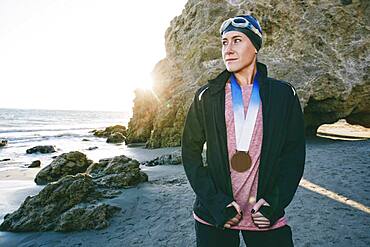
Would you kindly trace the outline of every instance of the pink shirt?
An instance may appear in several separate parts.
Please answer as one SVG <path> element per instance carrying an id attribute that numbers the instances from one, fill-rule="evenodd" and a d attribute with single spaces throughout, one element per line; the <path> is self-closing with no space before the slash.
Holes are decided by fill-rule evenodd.
<path id="1" fill-rule="evenodd" d="M 273 229 L 281 227 L 287 224 L 287 220 L 284 216 L 276 221 L 274 225 L 268 228 L 258 228 L 253 222 L 251 215 L 251 210 L 256 201 L 258 178 L 263 131 L 262 108 L 262 104 L 260 104 L 249 150 L 252 161 L 252 165 L 250 169 L 244 172 L 238 172 L 232 169 L 231 164 L 231 158 L 236 151 L 236 143 L 234 121 L 234 116 L 232 104 L 231 85 L 230 83 L 226 83 L 225 90 L 225 117 L 227 133 L 227 138 L 230 170 L 231 172 L 231 178 L 234 198 L 235 200 L 241 208 L 243 215 L 242 219 L 238 225 L 230 227 L 232 229 L 249 230 L 260 231 Z M 242 86 L 243 99 L 245 114 L 247 113 L 248 105 L 252 90 L 253 84 Z M 193 212 L 193 215 L 196 220 L 207 225 L 212 225 L 200 218 Z"/>

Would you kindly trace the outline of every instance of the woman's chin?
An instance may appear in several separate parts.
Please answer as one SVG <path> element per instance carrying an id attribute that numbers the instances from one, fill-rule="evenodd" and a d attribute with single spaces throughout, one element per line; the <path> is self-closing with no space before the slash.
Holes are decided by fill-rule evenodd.
<path id="1" fill-rule="evenodd" d="M 226 66 L 226 68 L 229 72 L 234 73 L 238 72 L 240 69 L 234 66 Z"/>

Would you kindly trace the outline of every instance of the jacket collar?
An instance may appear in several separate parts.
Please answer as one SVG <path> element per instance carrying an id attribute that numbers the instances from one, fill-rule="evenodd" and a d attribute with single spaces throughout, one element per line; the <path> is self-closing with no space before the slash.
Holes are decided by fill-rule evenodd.
<path id="1" fill-rule="evenodd" d="M 226 83 L 230 77 L 231 76 L 231 72 L 227 71 L 227 69 L 226 69 L 221 73 L 214 79 L 208 81 L 209 85 L 209 89 L 211 94 L 215 94 L 221 90 L 225 88 Z M 258 62 L 257 63 L 257 69 L 260 74 L 261 78 L 260 83 L 259 83 L 261 88 L 264 88 L 265 84 L 265 80 L 267 77 L 267 67 L 265 64 Z"/>

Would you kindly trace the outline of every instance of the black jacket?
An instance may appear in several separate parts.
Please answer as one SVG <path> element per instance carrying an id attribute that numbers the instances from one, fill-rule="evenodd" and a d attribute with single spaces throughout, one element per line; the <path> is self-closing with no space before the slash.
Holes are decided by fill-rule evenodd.
<path id="1" fill-rule="evenodd" d="M 214 79 L 198 89 L 191 104 L 186 118 L 181 140 L 182 148 L 182 159 L 185 171 L 190 184 L 196 195 L 196 199 L 193 206 L 193 210 L 199 217 L 216 226 L 222 228 L 225 223 L 237 213 L 234 207 L 225 208 L 230 202 L 234 201 L 229 166 L 227 143 L 225 115 L 225 85 L 231 74 L 225 70 Z M 263 197 L 271 206 L 261 206 L 260 212 L 269 219 L 272 225 L 285 214 L 284 210 L 292 200 L 303 174 L 305 159 L 305 139 L 303 115 L 297 93 L 292 85 L 286 82 L 267 77 L 267 66 L 257 61 L 257 70 L 261 73 L 260 88 L 260 96 L 262 104 L 263 124 L 263 134 L 256 201 Z M 201 154 L 206 141 L 206 164 L 203 163 Z"/>

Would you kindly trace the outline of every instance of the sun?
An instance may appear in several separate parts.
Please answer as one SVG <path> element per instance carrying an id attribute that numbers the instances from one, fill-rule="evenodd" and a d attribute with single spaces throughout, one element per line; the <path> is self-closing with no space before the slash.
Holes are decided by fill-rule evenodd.
<path id="1" fill-rule="evenodd" d="M 152 90 L 153 86 L 153 80 L 151 76 L 150 75 L 146 75 L 142 77 L 138 83 L 137 87 L 141 89 L 150 90 Z"/>

